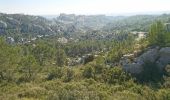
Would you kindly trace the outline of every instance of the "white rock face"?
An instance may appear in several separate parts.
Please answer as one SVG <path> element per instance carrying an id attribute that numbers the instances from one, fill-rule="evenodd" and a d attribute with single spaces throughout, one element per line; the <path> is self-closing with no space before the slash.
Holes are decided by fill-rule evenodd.
<path id="1" fill-rule="evenodd" d="M 68 40 L 64 37 L 60 38 L 59 37 L 58 42 L 65 44 L 68 43 Z"/>
<path id="2" fill-rule="evenodd" d="M 146 62 L 153 62 L 153 63 L 155 62 L 161 70 L 162 69 L 167 65 L 170 64 L 170 47 L 167 47 L 159 49 L 159 47 L 155 47 L 157 48 L 150 49 L 146 52 L 141 55 L 142 56 L 137 57 L 135 63 L 125 63 L 123 64 L 123 68 L 124 70 L 133 74 L 137 74 L 141 72 L 143 69 L 143 64 Z"/>

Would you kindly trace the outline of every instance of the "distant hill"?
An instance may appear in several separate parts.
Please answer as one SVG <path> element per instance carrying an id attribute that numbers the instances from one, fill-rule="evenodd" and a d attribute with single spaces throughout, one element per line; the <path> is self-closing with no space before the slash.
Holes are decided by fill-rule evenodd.
<path id="1" fill-rule="evenodd" d="M 93 33 L 93 31 L 97 30 L 99 34 L 100 33 L 103 34 L 108 33 L 112 33 L 118 30 L 131 31 L 148 31 L 148 28 L 150 25 L 152 23 L 156 20 L 160 20 L 164 22 L 170 22 L 170 16 L 169 14 L 157 15 L 146 15 L 126 16 L 115 16 L 95 15 L 83 15 L 65 14 L 61 14 L 52 19 L 48 19 L 44 17 L 40 16 L 35 16 L 20 14 L 8 14 L 0 13 L 0 35 L 3 36 L 11 36 L 24 37 L 42 35 L 55 35 L 74 36 L 78 36 L 84 34 L 89 34 Z"/>
<path id="2" fill-rule="evenodd" d="M 80 15 L 77 16 L 73 14 L 66 15 L 68 14 L 60 14 L 60 16 L 56 18 L 57 21 L 67 24 L 72 24 L 76 26 L 74 27 L 82 28 L 86 28 L 99 29 L 106 25 L 108 23 L 116 19 L 121 18 L 119 17 L 108 16 L 102 15 L 88 15 L 90 16 Z"/>
<path id="3" fill-rule="evenodd" d="M 34 35 L 39 34 L 51 34 L 55 33 L 51 28 L 51 21 L 48 20 L 42 17 L 38 16 L 34 16 L 18 14 L 2 14 L 1 12 L 0 17 L 0 34 L 3 35 L 21 34 L 30 34 Z"/>
<path id="4" fill-rule="evenodd" d="M 170 14 L 163 14 L 161 15 L 143 15 L 127 16 L 122 19 L 116 20 L 115 20 L 111 22 L 105 26 L 104 27 L 103 29 L 106 31 L 120 30 L 124 29 L 122 30 L 135 31 L 148 31 L 149 27 L 154 21 L 159 20 L 160 20 L 165 23 L 170 21 Z"/>

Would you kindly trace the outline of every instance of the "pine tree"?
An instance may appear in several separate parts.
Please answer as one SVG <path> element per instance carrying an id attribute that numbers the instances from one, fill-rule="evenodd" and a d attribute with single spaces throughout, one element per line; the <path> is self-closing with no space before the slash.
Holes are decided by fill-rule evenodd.
<path id="1" fill-rule="evenodd" d="M 151 25 L 149 33 L 148 39 L 151 45 L 161 45 L 165 43 L 165 30 L 164 26 L 161 21 L 157 21 L 157 22 Z"/>
<path id="2" fill-rule="evenodd" d="M 23 73 L 22 80 L 27 81 L 31 81 L 34 77 L 36 73 L 36 69 L 39 68 L 36 66 L 38 66 L 36 62 L 36 58 L 35 60 L 34 56 L 30 55 L 26 56 L 25 56 L 21 59 L 20 66 L 20 71 Z"/>
<path id="3" fill-rule="evenodd" d="M 65 65 L 66 61 L 66 55 L 64 51 L 65 50 L 59 49 L 58 49 L 56 53 L 56 62 L 57 66 L 62 67 Z"/>

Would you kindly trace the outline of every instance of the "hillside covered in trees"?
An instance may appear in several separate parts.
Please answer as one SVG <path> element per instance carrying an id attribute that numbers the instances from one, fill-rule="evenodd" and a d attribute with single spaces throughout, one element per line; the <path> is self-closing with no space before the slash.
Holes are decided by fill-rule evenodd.
<path id="1" fill-rule="evenodd" d="M 56 18 L 52 19 L 47 19 L 43 17 L 18 14 L 5 14 L 1 13 L 0 16 L 0 93 L 0 99 L 5 100 L 170 100 L 170 15 L 166 14 L 160 15 L 148 15 L 126 16 L 120 16 L 116 17 L 112 16 L 98 15 L 89 16 L 72 14 L 70 15 L 62 14 Z"/>

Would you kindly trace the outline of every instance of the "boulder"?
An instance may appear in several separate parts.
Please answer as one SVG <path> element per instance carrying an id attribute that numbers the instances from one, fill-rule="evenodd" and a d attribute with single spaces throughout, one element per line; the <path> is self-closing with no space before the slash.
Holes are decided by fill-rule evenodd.
<path id="1" fill-rule="evenodd" d="M 170 64 L 170 47 L 165 47 L 160 49 L 159 47 L 155 47 L 157 48 L 150 49 L 144 53 L 140 56 L 134 59 L 136 59 L 135 61 L 131 63 L 127 62 L 127 59 L 124 59 L 126 60 L 119 62 L 122 63 L 123 69 L 127 72 L 135 74 L 139 74 L 143 69 L 143 66 L 145 62 L 149 62 L 156 63 L 157 65 L 160 69 L 164 69 L 166 65 Z"/>
<path id="2" fill-rule="evenodd" d="M 132 74 L 140 73 L 142 70 L 142 65 L 137 63 L 131 63 L 133 64 L 128 64 L 123 66 L 123 69 L 127 72 L 131 73 Z"/>
<path id="3" fill-rule="evenodd" d="M 88 55 L 83 56 L 82 60 L 83 62 L 83 64 L 88 64 L 86 63 L 90 62 L 94 60 L 94 55 L 90 54 L 86 54 Z"/>
<path id="4" fill-rule="evenodd" d="M 125 63 L 123 65 L 123 69 L 127 72 L 134 73 L 132 74 L 137 74 L 141 72 L 143 68 L 142 67 L 144 63 L 149 61 L 150 62 L 155 62 L 158 57 L 159 57 L 158 53 L 159 51 L 159 47 L 155 47 L 157 48 L 150 49 L 146 52 L 144 53 L 140 56 L 136 58 L 135 57 L 135 62 L 131 63 Z M 126 62 L 127 58 L 125 61 Z"/>
<path id="5" fill-rule="evenodd" d="M 167 47 L 160 49 L 159 54 L 159 58 L 156 62 L 158 66 L 158 67 L 162 69 L 163 68 L 167 65 L 170 64 L 170 47 Z"/>
<path id="6" fill-rule="evenodd" d="M 137 58 L 137 62 L 141 64 L 144 64 L 146 62 L 155 62 L 159 55 L 158 53 L 159 51 L 159 47 L 155 47 L 157 48 L 150 49 L 146 52 L 142 54 L 142 55 Z"/>

